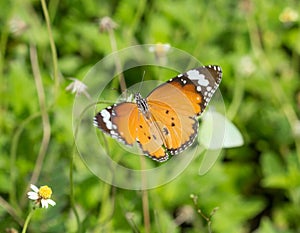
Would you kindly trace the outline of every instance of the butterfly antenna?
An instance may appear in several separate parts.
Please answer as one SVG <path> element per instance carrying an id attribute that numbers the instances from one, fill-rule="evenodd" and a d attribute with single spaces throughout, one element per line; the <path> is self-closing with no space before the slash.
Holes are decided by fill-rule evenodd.
<path id="1" fill-rule="evenodd" d="M 145 71 L 146 70 L 144 70 L 141 82 L 140 83 L 138 90 L 138 93 L 140 93 L 142 86 L 143 81 L 144 83 Z"/>

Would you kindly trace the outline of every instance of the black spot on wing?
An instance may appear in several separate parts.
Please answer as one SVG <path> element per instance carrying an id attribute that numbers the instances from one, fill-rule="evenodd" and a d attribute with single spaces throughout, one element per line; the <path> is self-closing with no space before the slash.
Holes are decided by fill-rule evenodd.
<path id="1" fill-rule="evenodd" d="M 164 134 L 165 135 L 169 135 L 169 132 L 167 128 L 165 127 L 163 127 L 162 130 Z"/>
<path id="2" fill-rule="evenodd" d="M 167 150 L 171 155 L 175 155 L 180 153 L 186 149 L 193 144 L 198 133 L 199 124 L 196 118 L 192 118 L 194 119 L 194 124 L 193 124 L 191 133 L 189 139 L 177 148 L 168 148 Z"/>

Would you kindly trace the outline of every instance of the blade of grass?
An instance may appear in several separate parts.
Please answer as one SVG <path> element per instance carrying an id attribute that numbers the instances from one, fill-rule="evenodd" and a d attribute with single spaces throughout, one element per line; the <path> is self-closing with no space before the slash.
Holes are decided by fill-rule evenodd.
<path id="1" fill-rule="evenodd" d="M 58 98 L 59 86 L 59 79 L 58 70 L 57 53 L 52 31 L 50 19 L 47 7 L 45 0 L 41 0 L 41 3 L 45 19 L 47 27 L 49 38 L 50 45 L 51 49 L 53 66 L 54 87 L 54 101 L 55 103 L 57 96 Z"/>

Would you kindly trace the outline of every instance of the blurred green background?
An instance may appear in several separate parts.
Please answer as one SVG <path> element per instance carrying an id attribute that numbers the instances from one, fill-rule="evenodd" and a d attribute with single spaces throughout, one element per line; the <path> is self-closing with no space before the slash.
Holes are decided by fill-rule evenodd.
<path id="1" fill-rule="evenodd" d="M 26 195 L 30 182 L 39 185 L 50 185 L 57 206 L 47 209 L 36 209 L 27 232 L 187 232 L 231 232 L 285 233 L 300 232 L 300 76 L 300 42 L 299 19 L 300 1 L 269 0 L 211 1 L 192 0 L 180 1 L 135 0 L 109 1 L 66 1 L 50 0 L 45 3 L 34 0 L 1 0 L 0 5 L 0 46 L 1 106 L 0 130 L 0 232 L 20 232 L 31 207 Z M 199 164 L 193 163 L 175 180 L 163 186 L 146 192 L 118 189 L 102 182 L 89 171 L 76 153 L 72 129 L 72 109 L 74 95 L 64 89 L 71 83 L 70 76 L 82 80 L 88 71 L 94 64 L 117 48 L 122 49 L 132 45 L 158 42 L 167 43 L 192 55 L 205 64 L 219 64 L 223 69 L 223 79 L 220 88 L 226 104 L 227 116 L 240 130 L 246 143 L 242 147 L 223 150 L 221 156 L 209 172 L 201 177 L 198 173 Z M 99 32 L 99 20 L 107 15 L 119 26 L 113 30 Z M 149 211 L 145 206 L 145 200 L 149 200 Z M 160 81 L 165 81 L 171 77 L 166 77 Z M 206 216 L 209 220 L 200 214 L 199 210 Z"/>

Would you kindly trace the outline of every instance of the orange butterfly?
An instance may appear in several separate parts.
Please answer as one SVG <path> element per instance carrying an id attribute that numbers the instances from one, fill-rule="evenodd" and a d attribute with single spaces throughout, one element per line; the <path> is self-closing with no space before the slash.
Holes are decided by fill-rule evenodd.
<path id="1" fill-rule="evenodd" d="M 132 145 L 137 142 L 144 154 L 159 162 L 167 160 L 170 155 L 178 154 L 190 146 L 194 141 L 197 135 L 199 125 L 196 117 L 202 113 L 221 82 L 222 74 L 222 69 L 218 66 L 211 65 L 204 66 L 187 71 L 186 73 L 180 74 L 154 89 L 146 98 L 142 98 L 140 93 L 135 93 L 135 103 L 125 102 L 110 106 L 100 111 L 94 118 L 94 125 L 101 129 L 105 133 L 109 134 L 113 138 L 117 139 L 127 145 Z"/>

